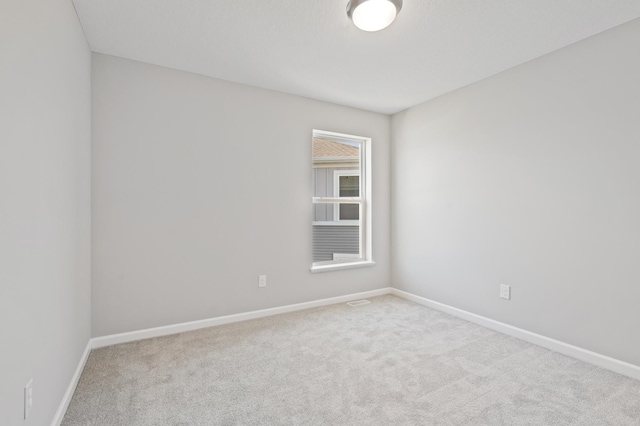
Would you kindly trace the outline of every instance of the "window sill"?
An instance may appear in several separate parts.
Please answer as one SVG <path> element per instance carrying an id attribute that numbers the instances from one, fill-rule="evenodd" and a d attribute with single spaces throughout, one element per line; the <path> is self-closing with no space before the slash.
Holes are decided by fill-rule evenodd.
<path id="1" fill-rule="evenodd" d="M 313 266 L 310 268 L 311 273 L 317 273 L 335 271 L 340 270 L 360 268 L 374 266 L 376 262 L 372 261 L 360 261 L 356 262 L 353 262 L 334 264 L 329 265 Z"/>

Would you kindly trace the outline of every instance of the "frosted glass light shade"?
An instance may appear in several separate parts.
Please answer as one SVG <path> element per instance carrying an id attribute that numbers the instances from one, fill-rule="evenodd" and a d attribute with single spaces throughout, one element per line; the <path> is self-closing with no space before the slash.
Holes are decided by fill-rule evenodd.
<path id="1" fill-rule="evenodd" d="M 390 25 L 394 20 L 402 5 L 402 0 L 351 0 L 347 6 L 347 13 L 357 27 L 362 30 L 371 32 L 383 29 Z"/>

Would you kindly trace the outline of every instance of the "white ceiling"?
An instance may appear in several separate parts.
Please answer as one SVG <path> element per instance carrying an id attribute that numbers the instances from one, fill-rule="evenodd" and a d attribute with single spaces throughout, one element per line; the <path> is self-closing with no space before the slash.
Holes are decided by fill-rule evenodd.
<path id="1" fill-rule="evenodd" d="M 374 33 L 361 32 L 346 18 L 346 0 L 73 0 L 92 50 L 103 53 L 246 84 L 389 114 L 394 113 L 482 79 L 640 16 L 640 0 L 404 0 L 404 6 L 396 21 L 387 29 Z"/>

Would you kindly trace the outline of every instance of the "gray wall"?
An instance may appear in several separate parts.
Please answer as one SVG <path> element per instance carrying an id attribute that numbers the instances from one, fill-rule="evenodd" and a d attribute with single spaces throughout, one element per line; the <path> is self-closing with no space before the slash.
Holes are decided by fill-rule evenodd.
<path id="1" fill-rule="evenodd" d="M 93 180 L 92 184 L 93 232 L 93 336 L 98 336 L 290 304 L 386 287 L 390 281 L 389 151 L 390 117 L 377 114 L 99 54 L 93 54 Z M 311 139 L 313 128 L 372 137 L 373 174 L 374 267 L 317 274 L 309 273 L 312 260 Z M 257 285 L 259 273 L 268 275 L 268 287 L 260 289 Z"/>
<path id="2" fill-rule="evenodd" d="M 3 0 L 0 5 L 0 425 L 50 425 L 90 336 L 90 53 L 71 2 L 67 0 Z M 34 405 L 29 419 L 23 422 L 23 386 L 33 377 Z"/>
<path id="3" fill-rule="evenodd" d="M 640 166 L 640 19 L 393 116 L 392 188 L 393 286 L 422 296 L 616 358 L 640 365 L 639 312 L 640 290 Z M 512 301 L 497 298 L 500 283 L 512 285 Z"/>

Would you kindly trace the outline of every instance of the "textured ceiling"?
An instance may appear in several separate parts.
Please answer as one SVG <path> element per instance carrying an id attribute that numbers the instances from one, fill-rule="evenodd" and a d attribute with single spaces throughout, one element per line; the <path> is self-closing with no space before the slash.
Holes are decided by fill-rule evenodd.
<path id="1" fill-rule="evenodd" d="M 345 10 L 348 0 L 73 0 L 90 45 L 94 51 L 237 82 L 389 114 L 396 112 L 482 79 L 640 16 L 640 0 L 404 0 L 404 6 L 396 21 L 386 29 L 372 34 L 358 30 L 348 19 Z"/>

